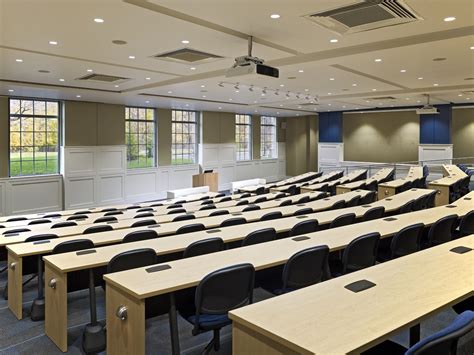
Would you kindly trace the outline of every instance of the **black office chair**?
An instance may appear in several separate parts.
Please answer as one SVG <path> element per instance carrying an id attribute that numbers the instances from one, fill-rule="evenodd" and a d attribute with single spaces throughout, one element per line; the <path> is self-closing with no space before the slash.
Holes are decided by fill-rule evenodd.
<path id="1" fill-rule="evenodd" d="M 257 188 L 255 192 L 257 196 L 258 195 L 261 195 L 265 193 L 265 187 L 262 186 L 262 187 Z"/>
<path id="2" fill-rule="evenodd" d="M 146 212 L 150 212 L 154 211 L 152 207 L 144 207 L 146 208 L 141 208 L 136 211 L 138 213 Z"/>
<path id="3" fill-rule="evenodd" d="M 336 276 L 353 272 L 375 265 L 380 237 L 380 233 L 370 233 L 359 237 L 351 241 L 344 250 L 342 257 L 341 264 L 335 263 L 331 265 L 331 272 Z"/>
<path id="4" fill-rule="evenodd" d="M 129 233 L 123 238 L 122 243 L 134 242 L 139 241 L 145 240 L 154 239 L 159 237 L 157 232 L 153 230 L 149 229 L 151 230 L 144 230 L 136 231 Z"/>
<path id="5" fill-rule="evenodd" d="M 334 210 L 344 208 L 346 207 L 346 202 L 343 200 L 339 201 L 338 201 L 333 204 L 329 209 L 330 210 Z"/>
<path id="6" fill-rule="evenodd" d="M 155 216 L 154 213 L 150 212 L 146 212 L 144 213 L 140 213 L 136 214 L 133 218 L 135 219 L 142 218 L 153 217 Z M 174 211 L 176 211 L 175 209 Z"/>
<path id="7" fill-rule="evenodd" d="M 183 208 L 175 208 L 177 209 L 173 209 L 166 213 L 169 215 L 172 214 L 186 213 L 186 210 Z"/>
<path id="8" fill-rule="evenodd" d="M 419 251 L 421 247 L 421 238 L 422 238 L 425 225 L 422 223 L 418 223 L 404 228 L 399 231 L 393 236 L 391 241 L 389 250 L 385 251 L 379 249 L 378 254 L 378 260 L 385 261 L 404 256 Z"/>
<path id="9" fill-rule="evenodd" d="M 365 190 L 374 191 L 374 192 L 377 191 L 378 183 L 375 179 L 374 181 L 372 181 L 366 184 Z"/>
<path id="10" fill-rule="evenodd" d="M 89 219 L 88 218 L 88 216 L 84 214 L 80 214 L 82 215 L 73 215 L 67 218 L 68 221 L 81 220 Z"/>
<path id="11" fill-rule="evenodd" d="M 89 210 L 80 210 L 82 211 L 78 211 L 74 213 L 72 214 L 74 215 L 84 215 L 93 213 Z"/>
<path id="12" fill-rule="evenodd" d="M 163 203 L 154 203 L 149 206 L 151 207 L 160 207 L 164 206 Z"/>
<path id="13" fill-rule="evenodd" d="M 51 229 L 58 228 L 62 228 L 66 227 L 77 226 L 77 223 L 72 221 L 68 221 L 64 222 L 61 222 L 57 223 L 52 226 L 51 225 Z"/>
<path id="14" fill-rule="evenodd" d="M 299 187 L 298 189 L 296 185 L 292 185 L 288 187 L 285 192 L 289 194 L 290 195 L 295 195 L 299 193 Z"/>
<path id="15" fill-rule="evenodd" d="M 24 221 L 29 219 L 25 217 L 24 217 L 14 217 L 7 219 L 6 223 L 7 222 L 11 222 Z"/>
<path id="16" fill-rule="evenodd" d="M 245 218 L 239 217 L 235 217 L 237 218 L 231 218 L 223 221 L 220 225 L 220 227 L 225 227 L 237 225 L 241 224 L 245 224 L 247 222 Z"/>
<path id="17" fill-rule="evenodd" d="M 249 202 L 248 200 L 240 200 L 240 201 L 236 203 L 236 206 L 246 205 L 250 203 Z"/>
<path id="18" fill-rule="evenodd" d="M 144 219 L 146 220 L 141 220 L 133 223 L 131 226 L 132 228 L 137 227 L 141 227 L 153 225 L 157 224 L 155 220 L 153 219 Z"/>
<path id="19" fill-rule="evenodd" d="M 216 210 L 218 211 L 214 211 L 209 214 L 209 216 L 216 216 L 229 214 L 229 211 L 227 210 Z"/>
<path id="20" fill-rule="evenodd" d="M 355 213 L 346 213 L 348 214 L 344 214 L 337 217 L 331 222 L 329 228 L 336 228 L 351 224 L 353 224 L 355 221 L 356 217 Z"/>
<path id="21" fill-rule="evenodd" d="M 209 200 L 212 198 L 209 196 L 205 196 L 203 197 L 202 197 L 198 200 L 203 201 Z"/>
<path id="22" fill-rule="evenodd" d="M 244 193 L 240 195 L 240 199 L 242 199 L 246 198 L 251 197 L 251 193 Z"/>
<path id="23" fill-rule="evenodd" d="M 187 246 L 183 253 L 183 258 L 187 258 L 221 251 L 225 249 L 224 241 L 220 238 L 216 237 L 217 238 L 210 238 L 194 242 Z"/>
<path id="24" fill-rule="evenodd" d="M 283 214 L 279 211 L 273 211 L 275 212 L 270 212 L 265 214 L 261 216 L 260 221 L 265 221 L 269 220 L 278 219 L 283 217 Z"/>
<path id="25" fill-rule="evenodd" d="M 172 205 L 170 205 L 166 208 L 168 209 L 172 209 L 181 208 L 183 207 L 182 204 L 176 203 Z"/>
<path id="26" fill-rule="evenodd" d="M 232 197 L 228 196 L 226 197 L 225 197 L 219 200 L 219 203 L 225 202 L 232 201 Z"/>
<path id="27" fill-rule="evenodd" d="M 273 228 L 264 228 L 266 229 L 262 229 L 252 232 L 245 237 L 241 245 L 242 247 L 261 243 L 272 241 L 276 239 L 276 234 L 277 236 L 276 230 Z"/>
<path id="28" fill-rule="evenodd" d="M 214 204 L 214 201 L 209 199 L 207 199 L 201 203 L 201 205 Z"/>
<path id="29" fill-rule="evenodd" d="M 460 338 L 469 333 L 474 329 L 474 312 L 469 310 L 464 312 L 457 316 L 453 322 L 445 328 L 429 336 L 413 345 L 408 349 L 397 343 L 387 340 L 377 345 L 366 351 L 361 353 L 361 355 L 377 355 L 381 354 L 398 355 L 456 355 L 457 353 L 458 342 Z"/>
<path id="30" fill-rule="evenodd" d="M 58 213 L 53 213 L 51 214 L 47 214 L 42 217 L 45 218 L 51 218 L 55 219 L 53 218 L 58 218 L 62 217 L 62 215 Z"/>
<path id="31" fill-rule="evenodd" d="M 216 194 L 213 198 L 215 199 L 223 197 L 225 197 L 225 193 L 220 193 Z"/>
<path id="32" fill-rule="evenodd" d="M 289 236 L 292 237 L 303 234 L 312 233 L 317 231 L 318 229 L 318 221 L 315 219 L 309 219 L 311 220 L 307 220 L 300 222 L 293 226 L 289 232 Z"/>
<path id="33" fill-rule="evenodd" d="M 418 211 L 423 209 L 425 204 L 425 200 L 427 196 L 422 196 L 414 200 L 412 207 L 413 212 L 414 211 Z"/>
<path id="34" fill-rule="evenodd" d="M 243 209 L 242 212 L 247 212 L 256 210 L 260 210 L 261 208 L 260 206 L 256 205 L 249 205 Z"/>
<path id="35" fill-rule="evenodd" d="M 182 234 L 196 232 L 200 231 L 205 230 L 205 228 L 204 224 L 200 223 L 194 223 L 196 224 L 191 224 L 179 227 L 176 232 L 176 234 Z"/>
<path id="36" fill-rule="evenodd" d="M 193 214 L 182 214 L 184 215 L 180 215 L 173 218 L 172 222 L 176 222 L 180 221 L 196 219 L 196 216 Z"/>
<path id="37" fill-rule="evenodd" d="M 366 205 L 371 203 L 375 201 L 376 197 L 376 192 L 372 191 L 371 192 L 360 198 L 359 205 Z"/>
<path id="38" fill-rule="evenodd" d="M 40 224 L 51 223 L 51 221 L 47 219 L 35 219 L 37 220 L 32 220 L 32 221 L 27 224 L 29 225 L 36 225 Z"/>
<path id="39" fill-rule="evenodd" d="M 105 208 L 100 211 L 100 212 L 104 213 L 109 212 L 113 212 L 119 210 L 116 208 Z"/>
<path id="40" fill-rule="evenodd" d="M 179 201 L 175 201 L 173 205 L 176 206 L 176 205 L 180 205 L 180 206 L 184 203 L 189 202 L 185 200 L 177 200 Z"/>
<path id="41" fill-rule="evenodd" d="M 470 189 L 470 181 L 471 177 L 469 175 L 461 180 L 460 193 L 460 198 L 468 193 L 469 193 Z"/>
<path id="42" fill-rule="evenodd" d="M 3 232 L 3 235 L 8 236 L 12 234 L 16 234 L 26 232 L 31 232 L 31 230 L 27 228 L 15 228 L 17 229 L 13 229 Z"/>
<path id="43" fill-rule="evenodd" d="M 214 209 L 218 208 L 216 206 L 212 204 L 207 204 L 209 205 L 206 205 L 200 208 L 199 210 L 201 211 L 206 210 Z"/>
<path id="44" fill-rule="evenodd" d="M 410 181 L 408 181 L 404 183 L 396 189 L 396 193 L 401 193 L 406 191 L 412 188 L 412 182 Z"/>
<path id="45" fill-rule="evenodd" d="M 181 316 L 194 326 L 192 332 L 195 335 L 212 330 L 214 334 L 213 338 L 209 344 L 204 349 L 203 353 L 207 354 L 213 349 L 218 352 L 220 348 L 220 329 L 232 323 L 228 317 L 227 313 L 232 310 L 252 303 L 255 273 L 254 265 L 248 264 L 240 264 L 221 269 L 213 272 L 204 277 L 196 289 L 194 306 L 187 309 L 180 309 Z"/>
<path id="46" fill-rule="evenodd" d="M 98 225 L 96 226 L 91 226 L 84 230 L 82 234 L 90 234 L 104 232 L 113 230 L 113 227 L 110 225 Z"/>
<path id="47" fill-rule="evenodd" d="M 310 197 L 308 196 L 304 196 L 300 198 L 296 203 L 297 204 L 301 204 L 305 203 L 310 202 Z"/>
<path id="48" fill-rule="evenodd" d="M 474 234 L 474 210 L 469 212 L 465 215 L 465 216 L 461 218 L 459 226 L 459 232 L 455 234 L 457 235 L 455 236 L 461 237 L 466 236 L 472 234 Z"/>
<path id="49" fill-rule="evenodd" d="M 112 211 L 105 213 L 104 216 L 112 216 L 117 215 L 121 215 L 124 213 L 121 211 Z"/>
<path id="50" fill-rule="evenodd" d="M 259 197 L 252 202 L 255 204 L 261 203 L 267 201 L 267 198 L 264 196 L 260 197 Z"/>
<path id="51" fill-rule="evenodd" d="M 119 220 L 115 217 L 111 216 L 103 216 L 105 217 L 101 217 L 95 220 L 93 223 L 98 223 L 115 222 Z"/>
<path id="52" fill-rule="evenodd" d="M 357 195 L 352 198 L 347 202 L 345 207 L 354 207 L 358 205 L 360 201 L 360 196 Z"/>
<path id="53" fill-rule="evenodd" d="M 287 206 L 292 204 L 292 200 L 290 199 L 288 200 L 286 200 L 280 203 L 279 206 L 280 207 L 282 207 Z"/>
<path id="54" fill-rule="evenodd" d="M 277 199 L 282 198 L 286 196 L 286 193 L 282 192 L 278 193 L 274 196 L 274 199 Z"/>
<path id="55" fill-rule="evenodd" d="M 424 202 L 424 209 L 432 208 L 435 207 L 435 201 L 437 193 L 437 191 L 434 191 L 430 193 Z"/>
<path id="56" fill-rule="evenodd" d="M 311 208 L 303 208 L 301 209 L 300 209 L 294 212 L 293 216 L 296 216 L 309 214 L 313 213 L 313 209 Z"/>
<path id="57" fill-rule="evenodd" d="M 407 213 L 412 212 L 413 208 L 413 207 L 415 200 L 410 200 L 412 201 L 409 201 L 399 208 L 397 212 L 394 214 L 403 214 Z"/>
<path id="58" fill-rule="evenodd" d="M 384 217 L 385 212 L 385 208 L 383 206 L 379 206 L 379 207 L 370 208 L 370 209 L 366 211 L 362 217 L 362 221 L 364 222 L 372 220 L 377 219 Z"/>
<path id="59" fill-rule="evenodd" d="M 134 205 L 126 207 L 126 210 L 140 209 L 142 207 L 138 205 Z"/>
<path id="60" fill-rule="evenodd" d="M 453 238 L 454 232 L 457 226 L 458 216 L 454 214 L 452 215 L 446 216 L 433 223 L 428 233 L 428 247 L 435 246 L 447 242 L 451 241 Z"/>

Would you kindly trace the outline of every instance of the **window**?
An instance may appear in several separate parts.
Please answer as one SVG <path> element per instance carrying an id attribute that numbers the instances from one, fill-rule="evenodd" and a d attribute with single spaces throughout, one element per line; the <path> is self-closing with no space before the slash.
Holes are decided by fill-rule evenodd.
<path id="1" fill-rule="evenodd" d="M 155 167 L 155 147 L 156 129 L 155 110 L 150 108 L 126 107 L 125 110 L 125 127 L 127 151 L 127 168 L 131 169 L 136 168 Z"/>
<path id="2" fill-rule="evenodd" d="M 276 117 L 271 117 L 261 116 L 261 159 L 270 159 L 277 158 L 277 153 L 276 130 Z"/>
<path id="3" fill-rule="evenodd" d="M 197 132 L 196 125 L 197 127 L 196 112 L 191 111 L 173 110 L 172 113 L 172 164 L 176 165 L 183 164 L 194 164 L 196 160 L 196 136 Z"/>
<path id="4" fill-rule="evenodd" d="M 251 160 L 251 144 L 252 146 L 251 137 L 251 115 L 242 115 L 238 114 L 235 116 L 236 120 L 235 136 L 236 144 L 236 161 Z"/>
<path id="5" fill-rule="evenodd" d="M 59 102 L 55 101 L 51 101 L 27 99 L 10 99 L 9 103 L 10 123 L 9 127 L 10 133 L 10 176 L 40 175 L 49 174 L 57 174 L 59 170 L 59 117 L 60 107 Z"/>

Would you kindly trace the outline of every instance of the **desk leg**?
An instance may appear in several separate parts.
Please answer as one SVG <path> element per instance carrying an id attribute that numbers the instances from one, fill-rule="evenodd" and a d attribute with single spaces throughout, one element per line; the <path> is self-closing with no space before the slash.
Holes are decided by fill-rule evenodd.
<path id="1" fill-rule="evenodd" d="M 115 287 L 107 283 L 106 290 L 106 313 L 107 335 L 107 355 L 124 354 L 145 355 L 145 300 L 139 300 Z"/>
<path id="2" fill-rule="evenodd" d="M 180 353 L 179 334 L 177 318 L 177 313 L 176 306 L 175 297 L 174 293 L 170 293 L 170 303 L 169 318 L 171 338 L 172 352 L 173 355 L 179 355 Z"/>
<path id="3" fill-rule="evenodd" d="M 410 328 L 410 341 L 409 339 L 410 347 L 411 347 L 420 341 L 420 324 L 416 324 Z"/>
<path id="4" fill-rule="evenodd" d="M 61 351 L 66 352 L 68 347 L 67 342 L 67 274 L 61 272 L 46 263 L 45 268 L 45 333 L 55 344 Z"/>
<path id="5" fill-rule="evenodd" d="M 22 319 L 22 258 L 17 256 L 9 251 L 8 254 L 8 306 L 15 316 L 20 320 Z"/>

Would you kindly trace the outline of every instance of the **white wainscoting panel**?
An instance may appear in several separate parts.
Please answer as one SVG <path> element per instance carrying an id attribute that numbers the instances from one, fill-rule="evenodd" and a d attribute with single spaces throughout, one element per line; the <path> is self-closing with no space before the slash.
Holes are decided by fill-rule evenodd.
<path id="1" fill-rule="evenodd" d="M 432 165 L 451 164 L 453 157 L 453 144 L 419 144 L 419 150 L 418 161 L 438 160 L 431 164 L 428 162 L 424 165 Z"/>
<path id="2" fill-rule="evenodd" d="M 344 161 L 344 152 L 343 143 L 318 143 L 318 169 L 321 169 L 323 167 L 330 167 L 339 166 L 342 161 Z"/>
<path id="3" fill-rule="evenodd" d="M 6 211 L 6 187 L 7 181 L 2 179 L 1 181 L 0 179 L 0 216 L 3 216 L 7 214 Z"/>

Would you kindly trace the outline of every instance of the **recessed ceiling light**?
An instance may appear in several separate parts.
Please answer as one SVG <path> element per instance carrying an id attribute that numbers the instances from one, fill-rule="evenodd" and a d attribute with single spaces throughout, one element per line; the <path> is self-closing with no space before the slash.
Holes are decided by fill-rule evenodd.
<path id="1" fill-rule="evenodd" d="M 131 55 L 127 58 L 131 59 L 135 59 L 136 57 L 132 55 Z"/>
<path id="2" fill-rule="evenodd" d="M 405 98 L 406 100 L 410 100 L 410 98 Z"/>
<path id="3" fill-rule="evenodd" d="M 120 86 L 118 85 L 114 85 L 115 88 L 118 88 Z"/>
<path id="4" fill-rule="evenodd" d="M 81 98 L 81 95 L 76 95 L 76 98 Z"/>
<path id="5" fill-rule="evenodd" d="M 283 107 L 283 105 L 281 104 L 278 106 Z"/>
<path id="6" fill-rule="evenodd" d="M 14 90 L 12 89 L 7 90 L 10 92 L 14 92 Z"/>
<path id="7" fill-rule="evenodd" d="M 301 69 L 297 71 L 300 73 L 303 73 L 305 71 Z"/>
<path id="8" fill-rule="evenodd" d="M 438 85 L 440 84 L 437 83 L 433 84 L 433 86 L 440 86 Z"/>
<path id="9" fill-rule="evenodd" d="M 473 50 L 474 50 L 474 46 L 471 46 L 470 49 Z"/>
<path id="10" fill-rule="evenodd" d="M 21 59 L 15 59 L 17 60 L 15 61 L 20 63 L 24 61 Z"/>
<path id="11" fill-rule="evenodd" d="M 147 104 L 151 102 L 147 100 L 147 101 L 144 102 L 147 103 Z"/>
<path id="12" fill-rule="evenodd" d="M 166 92 L 169 94 L 170 94 L 174 93 L 171 91 Z"/>
<path id="13" fill-rule="evenodd" d="M 366 103 L 369 103 L 371 101 L 367 100 L 366 99 Z"/>
<path id="14" fill-rule="evenodd" d="M 346 108 L 347 107 L 343 105 L 342 108 Z"/>
<path id="15" fill-rule="evenodd" d="M 418 100 L 417 99 L 417 103 L 420 103 L 422 101 Z"/>
<path id="16" fill-rule="evenodd" d="M 202 95 L 203 99 L 204 98 L 208 97 L 206 95 Z"/>
<path id="17" fill-rule="evenodd" d="M 304 89 L 305 92 L 308 92 L 310 90 L 308 89 Z"/>
<path id="18" fill-rule="evenodd" d="M 336 79 L 334 78 L 329 78 L 330 81 L 334 81 Z"/>
<path id="19" fill-rule="evenodd" d="M 237 93 L 241 92 L 239 90 L 235 90 L 236 94 Z"/>
<path id="20" fill-rule="evenodd" d="M 296 114 L 296 116 L 299 116 L 299 114 Z"/>
<path id="21" fill-rule="evenodd" d="M 229 98 L 229 101 L 233 101 L 233 99 L 231 98 Z"/>
<path id="22" fill-rule="evenodd" d="M 464 95 L 462 94 L 458 94 L 459 97 L 462 97 Z"/>
<path id="23" fill-rule="evenodd" d="M 269 16 L 273 19 L 279 19 L 281 16 L 278 14 L 273 14 Z"/>
<path id="24" fill-rule="evenodd" d="M 468 97 L 467 96 L 466 100 L 470 100 L 472 98 Z"/>
<path id="25" fill-rule="evenodd" d="M 453 17 L 452 16 L 444 18 L 444 21 L 447 22 L 451 22 L 457 19 L 455 18 L 457 17 Z"/>
<path id="26" fill-rule="evenodd" d="M 191 42 L 188 40 L 182 40 L 181 43 L 185 44 L 189 44 Z"/>
<path id="27" fill-rule="evenodd" d="M 202 85 L 199 87 L 204 88 L 205 88 L 205 85 Z"/>
<path id="28" fill-rule="evenodd" d="M 96 18 L 95 17 L 94 22 L 99 23 L 104 23 L 104 19 L 100 18 Z"/>
<path id="29" fill-rule="evenodd" d="M 223 107 L 218 107 L 219 110 L 223 109 L 221 108 Z"/>
<path id="30" fill-rule="evenodd" d="M 330 104 L 329 102 L 328 106 L 332 106 L 331 102 Z"/>
<path id="31" fill-rule="evenodd" d="M 355 87 L 358 85 L 355 83 L 353 83 L 352 86 Z"/>
<path id="32" fill-rule="evenodd" d="M 284 87 L 285 85 L 284 84 L 280 84 L 280 87 Z"/>
<path id="33" fill-rule="evenodd" d="M 330 92 L 326 93 L 329 95 L 332 95 L 332 93 Z"/>
<path id="34" fill-rule="evenodd" d="M 91 69 L 87 69 L 87 72 L 93 72 L 93 70 Z"/>
<path id="35" fill-rule="evenodd" d="M 190 105 L 188 104 L 184 105 L 187 107 Z"/>
<path id="36" fill-rule="evenodd" d="M 280 112 L 277 112 L 277 114 L 280 114 Z"/>
<path id="37" fill-rule="evenodd" d="M 332 39 L 331 38 L 330 43 L 337 43 L 338 41 L 338 39 Z"/>
<path id="38" fill-rule="evenodd" d="M 373 90 L 372 88 L 372 91 L 376 91 L 378 90 L 374 88 Z"/>
<path id="39" fill-rule="evenodd" d="M 416 79 L 420 80 L 423 80 L 423 77 L 419 77 Z"/>
<path id="40" fill-rule="evenodd" d="M 191 67 L 190 70 L 196 70 L 196 68 L 195 67 Z"/>
<path id="41" fill-rule="evenodd" d="M 303 106 L 298 106 L 298 109 L 301 109 L 302 107 Z"/>
<path id="42" fill-rule="evenodd" d="M 66 80 L 62 78 L 59 79 L 60 82 L 64 82 Z"/>
<path id="43" fill-rule="evenodd" d="M 374 62 L 382 62 L 382 59 L 378 58 L 374 60 L 376 61 Z"/>
<path id="44" fill-rule="evenodd" d="M 400 71 L 401 73 L 405 73 L 406 71 L 406 69 L 401 69 Z"/>
<path id="45" fill-rule="evenodd" d="M 52 45 L 58 45 L 58 42 L 56 41 L 49 41 L 49 44 Z"/>
<path id="46" fill-rule="evenodd" d="M 149 77 L 144 78 L 147 80 L 151 80 L 151 78 Z"/>

